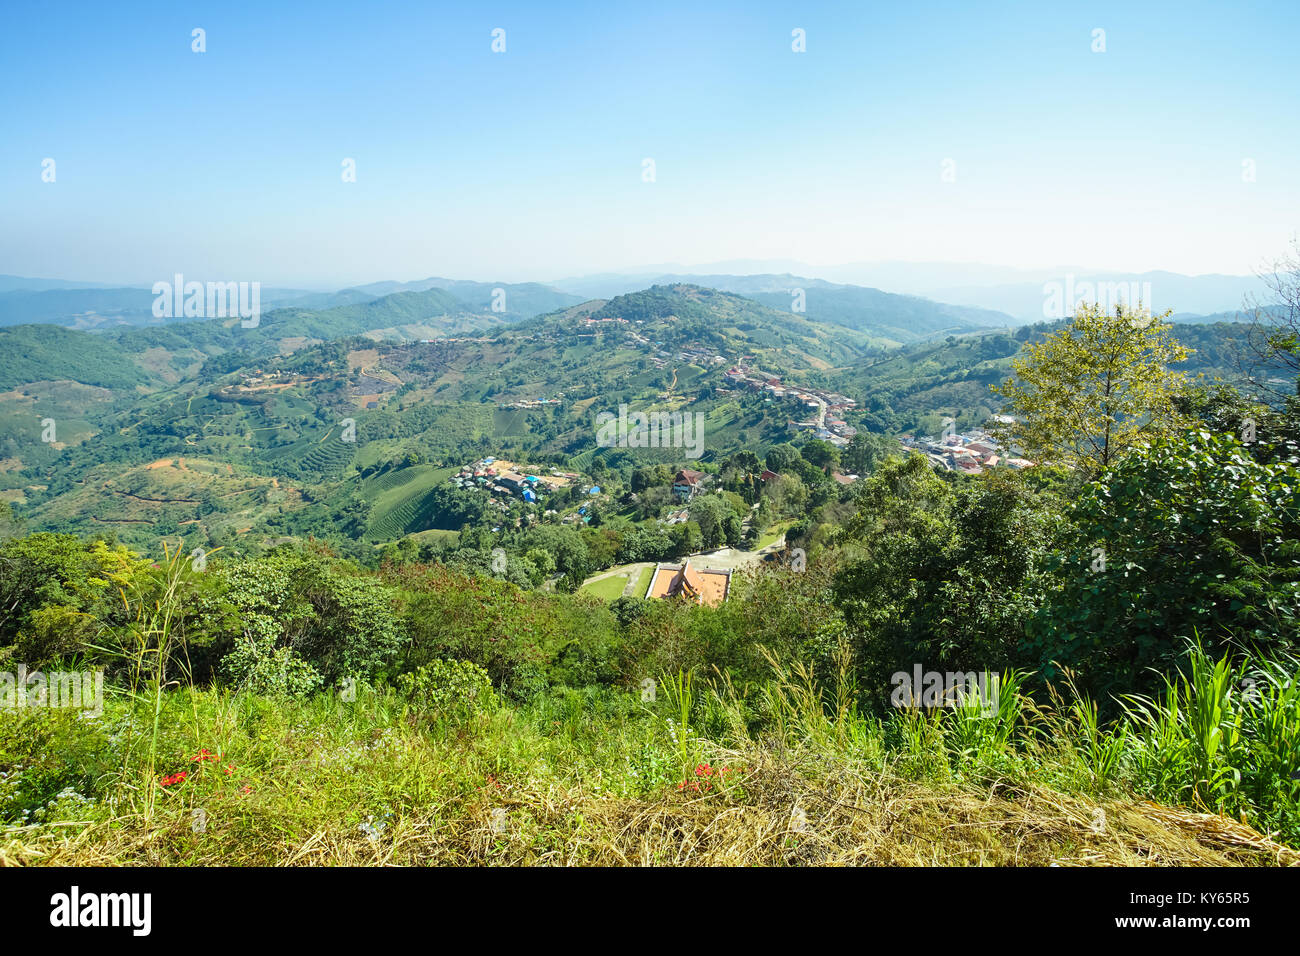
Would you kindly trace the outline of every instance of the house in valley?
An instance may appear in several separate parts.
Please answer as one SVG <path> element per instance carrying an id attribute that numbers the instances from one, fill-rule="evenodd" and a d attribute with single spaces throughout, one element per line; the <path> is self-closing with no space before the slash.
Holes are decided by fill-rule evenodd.
<path id="1" fill-rule="evenodd" d="M 681 469 L 675 477 L 672 488 L 673 495 L 680 501 L 687 501 L 703 491 L 704 473 L 687 469 Z"/>

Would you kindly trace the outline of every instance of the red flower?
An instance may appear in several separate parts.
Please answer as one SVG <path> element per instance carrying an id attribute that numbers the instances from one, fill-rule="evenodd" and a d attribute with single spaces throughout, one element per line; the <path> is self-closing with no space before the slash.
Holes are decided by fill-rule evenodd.
<path id="1" fill-rule="evenodd" d="M 163 777 L 161 781 L 161 786 L 167 787 L 185 780 L 189 774 L 186 770 L 175 774 Z"/>

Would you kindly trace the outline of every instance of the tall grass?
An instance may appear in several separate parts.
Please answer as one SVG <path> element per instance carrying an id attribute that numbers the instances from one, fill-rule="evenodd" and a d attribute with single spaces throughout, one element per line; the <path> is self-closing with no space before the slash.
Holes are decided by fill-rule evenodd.
<path id="1" fill-rule="evenodd" d="M 1300 834 L 1297 800 L 1300 796 L 1300 688 L 1296 688 L 1300 663 L 1291 658 L 1234 663 L 1229 656 L 1212 660 L 1199 644 L 1191 646 L 1181 673 L 1166 679 L 1163 693 L 1155 697 L 1129 697 L 1124 712 L 1133 730 L 1126 753 L 1131 762 L 1132 784 L 1157 798 L 1235 816 L 1244 815 L 1266 828 Z"/>
<path id="2" fill-rule="evenodd" d="M 296 701 L 187 685 L 182 642 L 166 604 L 183 569 L 171 555 L 155 594 L 135 596 L 133 623 L 121 635 L 126 692 L 114 699 L 100 726 L 72 719 L 42 725 L 40 747 L 67 763 L 103 764 L 102 753 L 84 753 L 101 737 L 121 738 L 122 775 L 92 783 L 76 807 L 59 802 L 70 778 L 50 776 L 44 821 L 76 821 L 82 835 L 66 845 L 77 861 L 198 863 L 577 862 L 1051 862 L 1071 852 L 1086 860 L 1206 862 L 1214 854 L 1191 838 L 1164 837 L 1157 848 L 1141 799 L 1225 814 L 1300 845 L 1300 705 L 1295 661 L 1211 661 L 1197 648 L 1157 697 L 1130 699 L 1118 720 L 1101 724 L 1096 704 L 1065 687 L 1066 698 L 1040 707 L 1026 696 L 1023 673 L 1001 674 L 996 709 L 970 694 L 941 707 L 868 714 L 847 645 L 823 681 L 804 663 L 770 656 L 771 679 L 739 687 L 723 670 L 704 677 L 683 670 L 660 677 L 654 703 L 610 687 L 556 688 L 523 704 L 500 702 L 451 719 L 432 719 L 399 691 L 361 684 L 350 698 L 330 690 Z M 0 770 L 9 770 L 5 748 L 22 741 L 0 713 Z M 792 806 L 807 811 L 798 840 L 788 840 Z M 184 768 L 193 771 L 182 784 L 162 788 L 158 776 Z M 690 786 L 725 765 L 728 786 Z M 1107 835 L 1088 827 L 1104 797 Z M 221 755 L 221 765 L 190 762 L 201 748 Z M 202 809 L 209 824 L 205 834 L 191 831 L 191 815 Z M 494 830 L 490 821 L 503 811 L 508 827 Z M 42 829 L 26 824 L 20 842 Z M 31 748 L 15 763 L 31 764 Z"/>
<path id="3" fill-rule="evenodd" d="M 126 673 L 125 695 L 147 713 L 150 729 L 147 741 L 147 758 L 136 776 L 136 785 L 127 788 L 126 799 L 137 799 L 146 822 L 153 818 L 158 776 L 159 739 L 163 714 L 169 702 L 168 691 L 190 681 L 191 671 L 182 640 L 178 640 L 177 622 L 183 615 L 187 577 L 193 572 L 180 543 L 174 549 L 164 541 L 164 560 L 159 578 L 137 578 L 130 595 L 119 588 L 119 595 L 129 616 L 125 626 L 109 632 L 110 644 L 94 648 L 123 665 Z M 129 748 L 125 756 L 124 774 L 131 776 L 132 753 Z"/>

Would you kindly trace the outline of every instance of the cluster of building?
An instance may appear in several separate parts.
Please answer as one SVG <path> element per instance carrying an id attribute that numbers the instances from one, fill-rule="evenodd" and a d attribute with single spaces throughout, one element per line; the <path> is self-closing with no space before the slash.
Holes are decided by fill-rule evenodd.
<path id="1" fill-rule="evenodd" d="M 261 391 L 284 389 L 315 380 L 287 371 L 267 371 L 258 368 L 240 372 L 238 384 L 216 390 L 227 395 Z"/>
<path id="2" fill-rule="evenodd" d="M 540 398 L 538 399 L 525 399 L 507 403 L 498 403 L 498 408 L 507 409 L 535 409 L 553 406 L 559 406 L 562 402 L 557 398 Z"/>
<path id="3" fill-rule="evenodd" d="M 706 368 L 715 365 L 723 364 L 728 360 L 714 350 L 691 346 L 680 349 L 678 356 L 679 360 Z"/>
<path id="4" fill-rule="evenodd" d="M 480 489 L 507 496 L 516 496 L 529 503 L 536 503 L 538 496 L 578 478 L 577 474 L 554 472 L 548 477 L 514 471 L 512 464 L 489 457 L 464 467 L 456 474 L 449 478 L 449 482 L 455 486 L 468 489 Z"/>
<path id="5" fill-rule="evenodd" d="M 898 439 L 905 449 L 925 454 L 934 466 L 943 470 L 977 474 L 997 468 L 1021 469 L 1033 466 L 1033 462 L 1005 452 L 994 438 L 982 429 L 973 429 L 966 433 L 947 432 L 938 438 L 902 436 Z"/>
<path id="6" fill-rule="evenodd" d="M 841 394 L 818 388 L 792 385 L 782 382 L 780 378 L 752 370 L 744 364 L 731 367 L 725 374 L 726 381 L 735 389 L 743 388 L 764 393 L 773 401 L 796 405 L 805 414 L 802 420 L 791 419 L 788 426 L 794 431 L 811 431 L 815 437 L 841 447 L 847 445 L 857 430 L 841 417 L 845 411 L 855 408 L 857 404 L 855 400 Z M 724 392 L 732 390 L 725 387 L 718 390 Z"/>
<path id="7" fill-rule="evenodd" d="M 663 343 L 659 342 L 652 343 L 635 333 L 634 338 L 641 343 L 654 346 L 656 350 L 650 356 L 651 363 L 658 371 L 668 367 L 669 363 L 686 363 L 708 368 L 724 364 L 729 360 L 712 350 L 694 346 L 683 347 L 674 354 L 663 349 Z"/>

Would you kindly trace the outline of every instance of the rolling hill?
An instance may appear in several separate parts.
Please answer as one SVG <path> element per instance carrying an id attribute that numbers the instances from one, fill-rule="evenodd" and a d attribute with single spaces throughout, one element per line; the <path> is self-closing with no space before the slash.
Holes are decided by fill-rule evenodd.
<path id="1" fill-rule="evenodd" d="M 704 460 L 787 442 L 820 426 L 804 397 L 812 390 L 828 396 L 849 426 L 885 435 L 937 431 L 942 415 L 976 425 L 998 408 L 988 386 L 1010 375 L 1010 357 L 1049 326 L 935 332 L 901 347 L 874 332 L 779 309 L 739 294 L 677 282 L 577 304 L 518 322 L 500 314 L 462 311 L 462 301 L 443 289 L 408 290 L 324 310 L 282 309 L 266 313 L 257 329 L 222 320 L 96 333 L 35 325 L 1 330 L 0 384 L 7 389 L 0 425 L 0 495 L 18 504 L 31 529 L 110 529 L 121 540 L 147 545 L 166 532 L 200 541 L 267 540 L 310 534 L 370 547 L 403 535 L 460 527 L 445 481 L 450 469 L 490 455 L 578 470 L 683 459 L 681 448 L 597 448 L 595 418 L 624 404 L 639 410 L 699 413 L 705 422 Z M 1197 351 L 1187 368 L 1211 376 L 1233 377 L 1241 326 L 1185 324 L 1176 333 Z M 42 441 L 40 423 L 48 417 L 58 421 L 58 442 Z M 173 461 L 222 464 L 226 474 L 203 465 L 150 467 Z M 788 398 L 752 386 L 780 380 Z M 881 308 L 904 307 L 906 296 L 876 299 Z M 177 490 L 188 481 L 201 496 Z"/>

